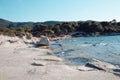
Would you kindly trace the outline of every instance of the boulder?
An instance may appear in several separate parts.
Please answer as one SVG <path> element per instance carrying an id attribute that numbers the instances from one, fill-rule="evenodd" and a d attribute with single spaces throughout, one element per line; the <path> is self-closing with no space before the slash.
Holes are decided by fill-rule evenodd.
<path id="1" fill-rule="evenodd" d="M 50 41 L 48 37 L 42 36 L 40 41 L 38 41 L 36 45 L 37 47 L 42 46 L 49 46 Z"/>

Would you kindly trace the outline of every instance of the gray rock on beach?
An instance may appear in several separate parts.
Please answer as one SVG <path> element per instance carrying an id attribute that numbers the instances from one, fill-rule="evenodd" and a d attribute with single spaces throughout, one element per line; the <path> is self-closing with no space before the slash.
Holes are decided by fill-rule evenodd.
<path id="1" fill-rule="evenodd" d="M 42 36 L 40 41 L 38 41 L 36 45 L 39 46 L 49 46 L 50 41 L 48 37 Z"/>

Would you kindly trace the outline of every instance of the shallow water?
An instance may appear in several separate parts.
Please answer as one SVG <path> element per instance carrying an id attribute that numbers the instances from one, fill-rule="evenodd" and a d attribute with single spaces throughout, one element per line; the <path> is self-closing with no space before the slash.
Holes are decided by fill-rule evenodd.
<path id="1" fill-rule="evenodd" d="M 84 37 L 72 38 L 56 41 L 57 44 L 62 44 L 60 45 L 51 45 L 51 48 L 54 49 L 56 57 L 57 56 L 65 59 L 73 64 L 77 65 L 81 64 L 85 64 L 94 60 L 94 59 L 103 60 L 101 61 L 111 62 L 109 63 L 120 65 L 120 36 L 102 36 L 98 37 Z"/>

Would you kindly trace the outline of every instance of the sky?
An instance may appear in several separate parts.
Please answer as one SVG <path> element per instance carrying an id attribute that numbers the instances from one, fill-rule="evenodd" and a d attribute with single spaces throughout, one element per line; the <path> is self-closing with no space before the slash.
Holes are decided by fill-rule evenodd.
<path id="1" fill-rule="evenodd" d="M 110 21 L 114 19 L 117 19 L 115 20 L 120 21 L 120 0 L 0 0 L 0 18 L 6 19 L 15 22 L 24 22 L 31 21 L 36 22 L 53 21 L 84 21 L 88 20 L 103 21 Z"/>

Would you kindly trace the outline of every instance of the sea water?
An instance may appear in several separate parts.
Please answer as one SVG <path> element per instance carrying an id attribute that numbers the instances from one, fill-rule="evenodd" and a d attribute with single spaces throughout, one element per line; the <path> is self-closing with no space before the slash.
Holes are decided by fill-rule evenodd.
<path id="1" fill-rule="evenodd" d="M 107 62 L 114 64 L 120 65 L 120 36 L 101 36 L 97 37 L 84 37 L 70 38 L 56 41 L 55 43 L 59 45 L 51 45 L 52 50 L 53 49 L 56 56 L 63 58 L 67 61 L 71 63 L 76 65 L 85 64 L 92 61 L 96 59 L 99 60 Z"/>

